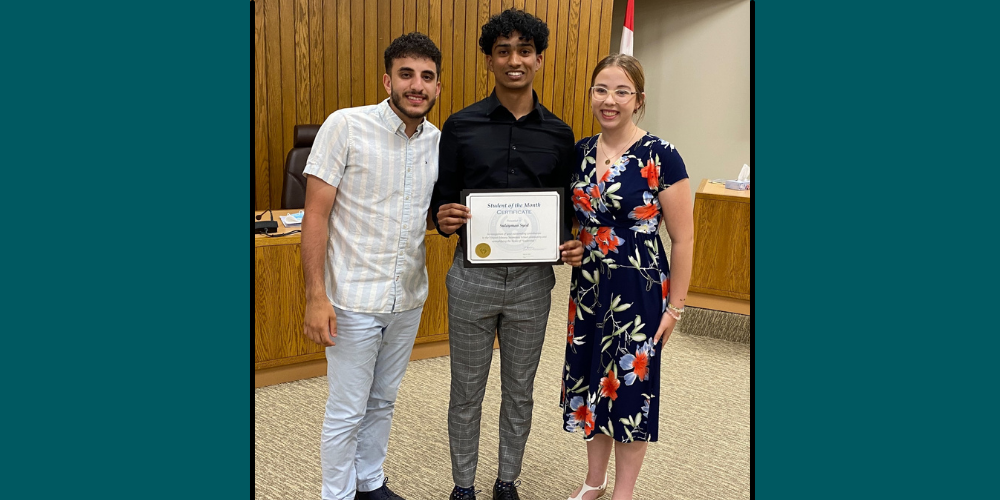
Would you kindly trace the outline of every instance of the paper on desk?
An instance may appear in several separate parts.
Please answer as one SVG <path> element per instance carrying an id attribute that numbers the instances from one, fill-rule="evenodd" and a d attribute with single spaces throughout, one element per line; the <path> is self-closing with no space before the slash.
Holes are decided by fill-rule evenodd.
<path id="1" fill-rule="evenodd" d="M 283 223 L 286 227 L 297 226 L 301 225 L 304 212 L 300 210 L 300 212 L 293 214 L 284 215 L 279 217 Z"/>

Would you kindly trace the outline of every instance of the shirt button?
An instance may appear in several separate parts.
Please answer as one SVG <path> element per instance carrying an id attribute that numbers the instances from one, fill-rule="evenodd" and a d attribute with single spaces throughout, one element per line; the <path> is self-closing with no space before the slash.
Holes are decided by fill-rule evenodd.
<path id="1" fill-rule="evenodd" d="M 516 170 L 512 169 L 510 171 L 511 174 L 515 173 L 515 171 Z"/>
<path id="2" fill-rule="evenodd" d="M 516 145 L 512 145 L 512 147 L 511 145 L 512 149 L 516 150 Z"/>

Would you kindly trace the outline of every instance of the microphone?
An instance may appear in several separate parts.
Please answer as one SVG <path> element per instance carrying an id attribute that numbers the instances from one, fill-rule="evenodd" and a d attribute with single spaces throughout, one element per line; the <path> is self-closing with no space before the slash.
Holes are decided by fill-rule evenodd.
<path id="1" fill-rule="evenodd" d="M 254 234 L 261 234 L 276 233 L 278 228 L 278 223 L 273 220 L 273 213 L 269 208 L 266 212 L 270 213 L 270 221 L 263 221 L 254 223 Z M 262 213 L 255 216 L 256 221 L 260 221 L 264 213 L 263 211 Z"/>

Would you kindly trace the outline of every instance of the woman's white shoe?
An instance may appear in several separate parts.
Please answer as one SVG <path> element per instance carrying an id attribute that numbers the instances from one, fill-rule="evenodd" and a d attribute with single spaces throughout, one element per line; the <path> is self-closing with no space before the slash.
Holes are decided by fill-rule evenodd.
<path id="1" fill-rule="evenodd" d="M 587 485 L 585 481 L 579 493 L 575 496 L 568 499 L 569 500 L 582 500 L 585 494 L 591 491 L 599 491 L 601 492 L 598 497 L 604 494 L 604 490 L 605 490 L 607 486 L 608 476 L 606 472 L 603 484 L 598 487 L 594 487 Z"/>

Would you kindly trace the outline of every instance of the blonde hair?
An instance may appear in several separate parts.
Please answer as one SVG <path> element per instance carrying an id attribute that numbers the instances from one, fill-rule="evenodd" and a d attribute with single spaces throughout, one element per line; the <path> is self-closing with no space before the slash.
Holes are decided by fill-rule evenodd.
<path id="1" fill-rule="evenodd" d="M 644 72 L 641 64 L 635 57 L 628 55 L 615 53 L 608 55 L 597 64 L 592 74 L 591 87 L 595 83 L 597 75 L 603 70 L 609 67 L 620 67 L 636 87 L 636 98 L 639 105 L 635 111 L 636 123 L 641 120 L 644 115 L 645 110 L 644 85 Z"/>

